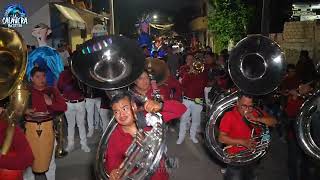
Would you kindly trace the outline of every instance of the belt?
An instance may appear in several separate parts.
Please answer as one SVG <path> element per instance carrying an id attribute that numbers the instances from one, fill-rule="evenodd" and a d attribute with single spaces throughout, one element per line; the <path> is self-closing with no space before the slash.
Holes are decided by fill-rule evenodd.
<path id="1" fill-rule="evenodd" d="M 195 102 L 197 104 L 202 104 L 203 102 L 203 98 L 197 98 L 193 99 L 186 96 L 183 96 L 183 99 L 189 100 Z"/>
<path id="2" fill-rule="evenodd" d="M 84 99 L 81 99 L 77 100 L 65 100 L 69 103 L 78 103 L 84 101 Z"/>

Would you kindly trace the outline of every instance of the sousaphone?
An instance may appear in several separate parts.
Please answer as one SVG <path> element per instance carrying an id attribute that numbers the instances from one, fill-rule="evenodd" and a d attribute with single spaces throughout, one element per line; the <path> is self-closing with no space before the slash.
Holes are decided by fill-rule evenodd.
<path id="1" fill-rule="evenodd" d="M 9 100 L 9 104 L 6 108 L 6 110 L 0 118 L 0 120 L 4 120 L 8 122 L 8 128 L 6 129 L 4 141 L 0 146 L 0 150 L 2 155 L 6 155 L 10 149 L 14 134 L 15 128 L 15 124 L 24 113 L 25 108 L 28 100 L 29 94 L 28 90 L 26 86 L 23 82 L 26 70 L 27 58 L 27 48 L 21 35 L 17 31 L 8 28 L 0 27 L 0 89 L 0 100 L 10 96 Z"/>
<path id="2" fill-rule="evenodd" d="M 142 51 L 136 42 L 122 36 L 102 36 L 88 41 L 82 44 L 76 52 L 72 59 L 71 64 L 72 70 L 76 77 L 83 83 L 91 87 L 105 90 L 108 96 L 111 97 L 119 91 L 128 90 L 127 87 L 137 79 L 141 75 L 145 68 L 146 61 Z M 121 179 L 144 179 L 148 176 L 151 175 L 159 163 L 165 148 L 165 135 L 164 128 L 160 125 L 156 125 L 151 131 L 147 133 L 140 131 L 134 139 L 125 156 L 126 156 L 121 167 Z M 112 133 L 118 125 L 114 118 L 112 118 L 100 140 L 96 155 L 95 170 L 96 179 L 105 180 L 109 178 L 109 174 L 105 169 L 105 153 L 108 147 L 108 141 Z"/>
<path id="3" fill-rule="evenodd" d="M 231 52 L 229 59 L 228 67 L 230 76 L 237 87 L 243 92 L 253 95 L 265 95 L 275 90 L 284 76 L 285 72 L 284 54 L 276 43 L 269 38 L 259 35 L 250 36 L 240 41 Z M 252 152 L 242 152 L 244 153 L 232 157 L 227 154 L 223 145 L 219 143 L 217 138 L 219 134 L 219 125 L 224 113 L 231 110 L 235 106 L 238 99 L 239 92 L 235 92 L 220 100 L 212 106 L 206 126 L 205 131 L 205 141 L 208 148 L 213 155 L 220 161 L 233 165 L 245 165 L 253 162 L 259 159 L 265 155 L 270 142 L 270 138 L 268 135 L 268 129 L 264 129 L 262 136 L 254 137 L 260 139 L 257 148 Z"/>

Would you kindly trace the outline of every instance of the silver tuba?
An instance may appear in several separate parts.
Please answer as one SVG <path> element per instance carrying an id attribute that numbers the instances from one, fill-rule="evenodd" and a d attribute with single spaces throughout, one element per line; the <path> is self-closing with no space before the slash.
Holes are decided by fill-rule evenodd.
<path id="1" fill-rule="evenodd" d="M 259 35 L 255 35 L 242 39 L 231 52 L 228 62 L 229 64 L 228 68 L 230 76 L 237 87 L 242 91 L 248 94 L 255 95 L 265 95 L 275 90 L 282 79 L 285 72 L 284 54 L 278 45 L 269 38 Z M 258 145 L 254 151 L 245 151 L 231 156 L 226 153 L 226 149 L 217 139 L 219 132 L 218 128 L 221 120 L 225 112 L 231 110 L 235 105 L 238 99 L 238 90 L 220 100 L 213 105 L 209 113 L 209 119 L 207 122 L 205 129 L 205 143 L 212 154 L 219 160 L 225 163 L 238 166 L 249 164 L 257 160 L 265 155 L 270 142 L 270 136 L 267 128 L 263 126 L 263 133 L 258 136 L 252 137 L 258 139 Z"/>
<path id="2" fill-rule="evenodd" d="M 77 79 L 88 86 L 99 89 L 105 90 L 108 96 L 111 97 L 120 91 L 128 90 L 128 86 L 136 80 L 144 70 L 145 66 L 145 58 L 142 51 L 135 41 L 129 39 L 121 36 L 102 36 L 88 41 L 81 45 L 73 57 L 71 63 L 71 68 Z M 133 179 L 137 180 L 144 179 L 153 173 L 159 164 L 165 148 L 165 129 L 162 123 L 157 123 L 153 125 L 152 131 L 147 132 L 139 131 L 134 138 L 133 142 L 126 152 L 124 161 L 119 168 L 120 170 L 121 179 Z M 106 160 L 105 153 L 108 147 L 108 142 L 110 137 L 118 124 L 113 117 L 107 127 L 100 140 L 96 155 L 95 170 L 96 179 L 101 180 L 109 179 L 109 175 L 104 166 Z M 151 117 L 156 118 L 161 122 L 162 120 L 161 115 L 154 113 Z"/>
<path id="3" fill-rule="evenodd" d="M 320 92 L 319 90 L 315 93 L 305 101 L 300 110 L 300 112 L 297 118 L 295 130 L 296 130 L 297 141 L 306 154 L 310 156 L 315 159 L 320 160 L 320 141 L 319 128 L 320 108 L 319 110 L 320 104 Z"/>

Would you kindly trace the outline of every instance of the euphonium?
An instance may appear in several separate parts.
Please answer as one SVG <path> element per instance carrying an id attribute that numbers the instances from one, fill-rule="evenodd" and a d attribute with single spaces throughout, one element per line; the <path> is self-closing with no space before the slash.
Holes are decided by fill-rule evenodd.
<path id="1" fill-rule="evenodd" d="M 0 65 L 1 69 L 0 76 L 0 99 L 3 99 L 10 95 L 10 102 L 4 114 L 1 118 L 4 120 L 8 121 L 9 126 L 6 130 L 5 138 L 3 143 L 0 147 L 1 154 L 3 155 L 7 154 L 11 146 L 14 134 L 15 124 L 23 114 L 28 101 L 29 93 L 26 86 L 23 82 L 26 69 L 27 59 L 27 48 L 21 36 L 14 30 L 7 28 L 0 27 Z"/>
<path id="2" fill-rule="evenodd" d="M 242 91 L 248 94 L 255 95 L 265 95 L 275 90 L 280 83 L 285 73 L 284 53 L 283 53 L 278 45 L 269 38 L 260 35 L 256 35 L 245 38 L 239 42 L 231 52 L 229 59 L 228 67 L 230 76 L 237 87 Z M 221 143 L 219 143 L 217 138 L 219 133 L 218 127 L 225 112 L 230 110 L 235 106 L 238 99 L 238 92 L 234 92 L 215 103 L 210 110 L 209 119 L 207 122 L 205 130 L 205 141 L 208 148 L 216 158 L 223 162 L 234 165 L 245 165 L 253 162 L 259 159 L 265 155 L 269 145 L 270 137 L 268 129 L 261 125 L 257 125 L 262 129 L 262 133 L 260 135 L 251 137 L 258 139 L 256 149 L 239 152 L 239 154 L 230 155 L 226 153 L 226 149 L 223 148 Z"/>

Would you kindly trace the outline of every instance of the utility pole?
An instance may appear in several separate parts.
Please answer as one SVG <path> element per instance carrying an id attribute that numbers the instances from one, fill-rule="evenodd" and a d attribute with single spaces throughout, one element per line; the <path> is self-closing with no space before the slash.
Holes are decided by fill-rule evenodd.
<path id="1" fill-rule="evenodd" d="M 115 34 L 115 29 L 114 14 L 114 0 L 109 0 L 109 11 L 111 16 L 110 23 L 110 34 Z"/>
<path id="2" fill-rule="evenodd" d="M 269 35 L 269 34 L 270 26 L 269 28 L 270 22 L 270 4 L 271 0 L 263 0 L 262 14 L 261 23 L 261 34 L 268 37 Z"/>

